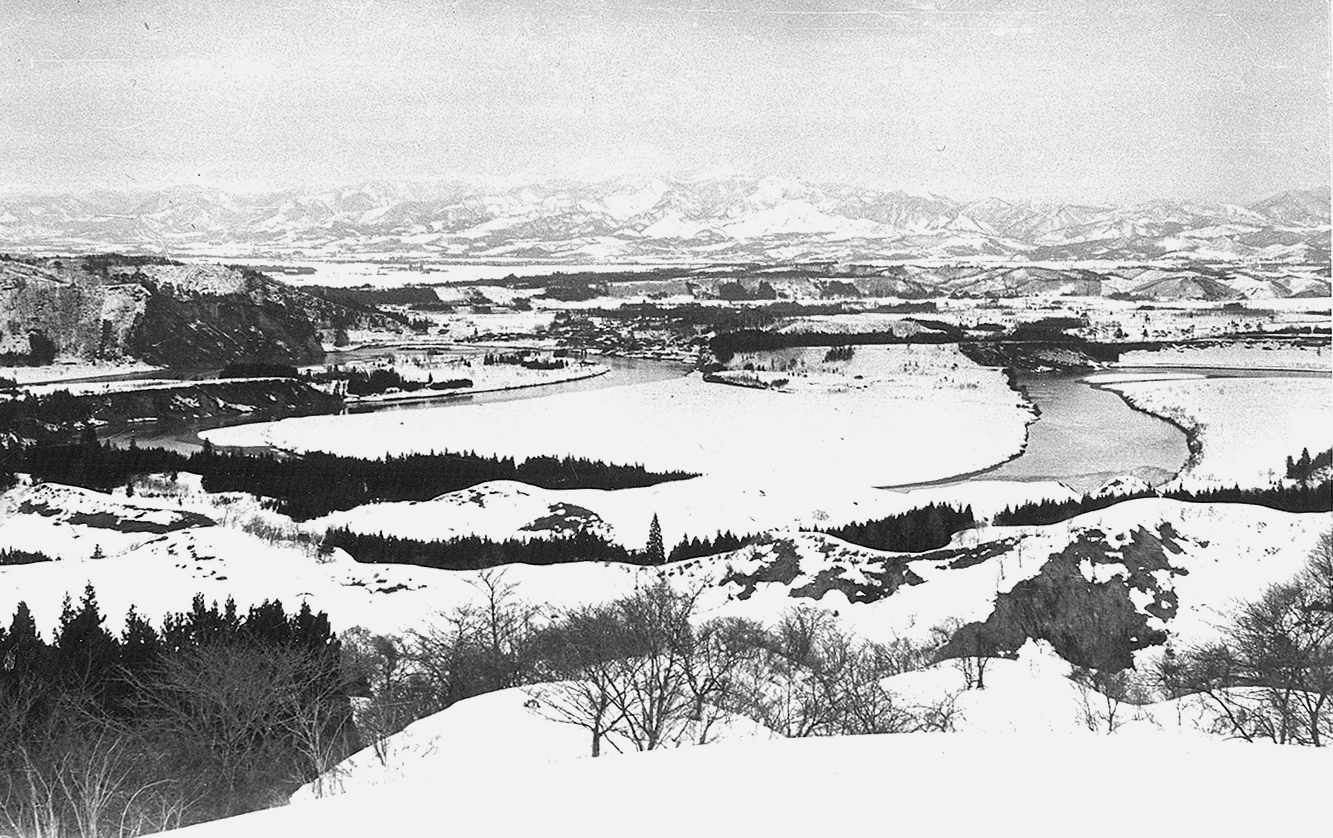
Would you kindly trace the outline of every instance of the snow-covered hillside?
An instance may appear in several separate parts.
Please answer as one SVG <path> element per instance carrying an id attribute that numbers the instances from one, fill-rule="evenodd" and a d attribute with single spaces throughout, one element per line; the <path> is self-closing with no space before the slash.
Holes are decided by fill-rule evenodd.
<path id="1" fill-rule="evenodd" d="M 464 761 L 442 774 L 305 805 L 282 807 L 180 830 L 182 838 L 288 834 L 425 836 L 447 831 L 471 834 L 681 835 L 813 835 L 891 830 L 917 835 L 968 835 L 1015 829 L 1029 836 L 1120 836 L 1135 823 L 1177 834 L 1303 834 L 1317 821 L 1331 763 L 1327 749 L 1301 749 L 1172 738 L 1147 743 L 1140 738 L 946 734 L 915 734 L 756 742 L 553 763 L 511 761 L 494 770 L 474 770 Z M 1109 778 L 1154 778 L 1107 814 L 1100 796 Z"/>
<path id="2" fill-rule="evenodd" d="M 648 487 L 608 491 L 595 489 L 549 490 L 510 481 L 492 481 L 429 500 L 369 504 L 326 516 L 305 525 L 312 531 L 344 526 L 363 534 L 383 532 L 426 541 L 473 535 L 492 539 L 550 537 L 584 527 L 630 548 L 642 549 L 652 517 L 657 514 L 665 538 L 671 545 L 683 538 L 708 538 L 726 530 L 740 535 L 793 526 L 824 527 L 883 517 L 935 502 L 972 507 L 975 515 L 988 518 L 1005 507 L 1028 502 L 1073 499 L 1076 494 L 1058 482 L 975 481 L 942 488 L 890 491 L 832 481 L 797 481 L 767 482 L 707 476 Z"/>
<path id="3" fill-rule="evenodd" d="M 949 738 L 1029 736 L 1039 742 L 1051 737 L 1070 737 L 1074 747 L 1092 748 L 1108 734 L 1148 748 L 1193 747 L 1222 739 L 1213 732 L 1218 712 L 1207 699 L 1198 696 L 1137 704 L 1098 693 L 1045 643 L 1031 642 L 1023 647 L 1015 660 L 997 659 L 987 665 L 984 689 L 969 688 L 959 661 L 949 661 L 883 679 L 882 688 L 901 706 L 948 706 L 951 728 Z M 506 689 L 467 699 L 425 718 L 351 756 L 293 794 L 292 804 L 306 804 L 371 789 L 430 782 L 451 783 L 465 773 L 501 771 L 547 765 L 556 770 L 566 764 L 590 759 L 587 733 L 543 701 L 554 684 Z M 709 747 L 703 759 L 732 744 L 772 741 L 783 737 L 742 718 L 730 716 L 704 747 L 685 741 L 681 748 Z M 617 746 L 605 748 L 600 758 L 619 762 L 636 750 L 622 740 Z M 883 734 L 886 750 L 908 740 L 909 734 Z M 641 763 L 631 758 L 624 769 L 635 770 Z"/>
<path id="4" fill-rule="evenodd" d="M 984 527 L 959 533 L 948 547 L 917 554 L 881 553 L 817 533 L 776 530 L 740 551 L 653 568 L 598 563 L 505 567 L 500 578 L 545 621 L 588 603 L 607 602 L 661 578 L 681 591 L 699 590 L 698 618 L 747 617 L 770 626 L 792 606 L 807 605 L 832 613 L 843 627 L 870 641 L 925 640 L 946 624 L 957 638 L 988 629 L 1015 640 L 988 665 L 985 689 L 969 689 L 960 664 L 952 660 L 885 679 L 882 687 L 903 706 L 947 706 L 955 733 L 769 741 L 773 733 L 742 717 L 725 717 L 717 745 L 616 755 L 613 735 L 601 758 L 589 759 L 587 731 L 560 721 L 541 688 L 500 691 L 458 703 L 361 752 L 297 795 L 297 804 L 189 828 L 183 836 L 295 833 L 409 835 L 442 827 L 504 833 L 521 829 L 621 834 L 629 817 L 655 812 L 641 832 L 864 829 L 883 825 L 882 806 L 864 814 L 860 801 L 910 793 L 913 804 L 894 816 L 897 827 L 952 834 L 1031 814 L 1032 777 L 1040 777 L 1043 815 L 1025 834 L 1066 834 L 1071 822 L 1088 835 L 1123 823 L 1084 822 L 1088 776 L 1149 773 L 1172 778 L 1165 791 L 1134 803 L 1157 827 L 1190 831 L 1207 821 L 1212 794 L 1318 794 L 1331 767 L 1326 750 L 1240 744 L 1209 739 L 1215 713 L 1199 699 L 1134 706 L 1109 700 L 1072 676 L 1074 663 L 1125 653 L 1145 672 L 1167 639 L 1183 647 L 1212 640 L 1235 602 L 1296 574 L 1333 515 L 1286 513 L 1255 506 L 1142 499 L 1044 527 Z M 44 635 L 57 623 L 62 598 L 92 584 L 113 632 L 130 606 L 151 617 L 185 609 L 196 591 L 210 601 L 234 597 L 240 610 L 271 598 L 328 612 L 334 628 L 396 633 L 441 623 L 443 612 L 482 601 L 481 574 L 355 563 L 343 552 L 321 553 L 306 532 L 245 494 L 206 494 L 191 474 L 140 480 L 133 497 L 24 482 L 0 496 L 0 544 L 53 556 L 57 561 L 0 567 L 0 615 L 26 600 Z M 490 484 L 427 504 L 446 526 L 476 530 L 539 512 L 553 493 L 522 494 L 516 484 Z M 1006 623 L 1032 597 L 1056 597 L 1068 607 L 1043 622 Z M 780 804 L 774 786 L 795 788 L 798 799 L 858 801 L 837 807 Z M 891 496 L 888 506 L 944 498 L 967 487 Z M 1007 497 L 1001 485 L 976 489 L 975 501 L 993 508 Z M 488 503 L 516 505 L 489 524 L 477 514 Z M 1260 815 L 1230 806 L 1227 826 Z M 1084 625 L 1077 639 L 1066 632 L 1065 619 Z M 663 786 L 676 803 L 659 810 Z M 373 521 L 374 506 L 356 512 Z M 725 509 L 725 493 L 709 500 Z"/>
<path id="5" fill-rule="evenodd" d="M 1078 554 L 1094 557 L 1081 571 L 1088 581 L 1126 580 L 1121 599 L 1140 623 L 1192 642 L 1215 637 L 1213 626 L 1234 600 L 1294 575 L 1330 518 L 1327 514 L 1292 514 L 1249 505 L 1198 504 L 1144 498 L 1044 527 L 987 527 L 958 534 L 949 548 L 921 554 L 884 553 L 852 545 L 827 535 L 780 531 L 738 552 L 651 568 L 593 562 L 551 566 L 511 565 L 502 571 L 521 597 L 551 614 L 621 596 L 638 585 L 661 577 L 682 588 L 704 587 L 700 607 L 709 615 L 747 616 L 769 623 L 791 604 L 814 604 L 839 613 L 848 626 L 867 639 L 922 638 L 945 620 L 986 621 L 998 597 L 1040 574 L 1049 562 Z M 186 608 L 196 592 L 211 601 L 234 597 L 241 608 L 274 598 L 327 611 L 336 631 L 358 625 L 389 634 L 432 623 L 440 614 L 478 599 L 478 572 L 357 563 L 340 550 L 321 555 L 307 533 L 244 495 L 206 495 L 184 474 L 178 487 L 163 478 L 155 486 L 142 485 L 133 499 L 47 484 L 15 487 L 0 498 L 0 542 L 12 548 L 43 552 L 59 560 L 0 568 L 0 614 L 11 614 L 18 601 L 27 601 L 44 632 L 56 624 L 62 597 L 95 586 L 110 629 L 117 631 L 130 604 L 152 617 Z M 908 497 L 914 506 L 944 498 L 943 489 Z M 1131 554 L 1140 565 L 1176 569 L 1144 576 L 1127 563 Z M 1153 605 L 1165 597 L 1177 603 L 1165 620 Z"/>

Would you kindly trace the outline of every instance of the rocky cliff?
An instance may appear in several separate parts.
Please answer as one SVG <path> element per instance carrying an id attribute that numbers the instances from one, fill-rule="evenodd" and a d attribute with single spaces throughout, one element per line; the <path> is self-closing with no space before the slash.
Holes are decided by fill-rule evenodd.
<path id="1" fill-rule="evenodd" d="M 254 272 L 213 265 L 186 265 L 152 257 L 95 256 L 72 258 L 0 259 L 0 364 L 47 363 L 53 355 L 83 360 L 133 359 L 169 367 L 207 367 L 241 360 L 300 364 L 320 361 L 323 353 L 312 311 L 326 309 L 329 304 Z"/>

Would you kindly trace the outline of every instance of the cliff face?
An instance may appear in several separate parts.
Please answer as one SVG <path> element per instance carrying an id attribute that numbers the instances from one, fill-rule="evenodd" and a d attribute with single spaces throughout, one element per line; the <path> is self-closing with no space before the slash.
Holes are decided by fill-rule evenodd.
<path id="1" fill-rule="evenodd" d="M 49 353 L 85 360 L 133 359 L 171 367 L 219 366 L 236 360 L 298 364 L 318 362 L 323 355 L 318 332 L 308 312 L 325 303 L 256 273 L 211 265 L 191 265 L 116 257 L 89 257 L 76 259 L 0 260 L 0 363 L 41 363 Z"/>

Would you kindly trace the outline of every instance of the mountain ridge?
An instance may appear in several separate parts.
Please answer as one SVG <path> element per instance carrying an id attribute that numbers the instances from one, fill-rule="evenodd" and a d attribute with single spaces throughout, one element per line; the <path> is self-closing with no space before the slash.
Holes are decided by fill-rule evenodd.
<path id="1" fill-rule="evenodd" d="M 1173 259 L 1323 263 L 1329 262 L 1329 188 L 1285 190 L 1248 206 L 1162 199 L 1123 206 L 993 198 L 970 201 L 884 189 L 732 175 L 692 180 L 657 177 L 620 177 L 597 181 L 550 181 L 501 186 L 446 184 L 430 190 L 376 182 L 346 187 L 233 194 L 215 188 L 182 186 L 140 193 L 98 191 L 80 195 L 5 195 L 0 198 L 0 247 L 78 252 L 124 248 L 153 252 L 225 252 L 328 256 L 365 254 L 431 256 L 443 259 L 541 258 L 574 263 L 643 260 L 787 260 L 791 258 L 847 258 L 852 252 L 873 258 L 1004 258 L 1019 260 Z"/>

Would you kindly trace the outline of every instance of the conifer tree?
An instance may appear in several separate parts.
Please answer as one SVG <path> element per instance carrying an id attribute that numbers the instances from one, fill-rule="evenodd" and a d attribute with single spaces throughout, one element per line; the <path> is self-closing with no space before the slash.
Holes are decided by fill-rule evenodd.
<path id="1" fill-rule="evenodd" d="M 657 514 L 654 513 L 649 530 L 648 542 L 646 550 L 647 563 L 651 565 L 665 564 L 665 555 L 663 539 L 660 523 Z"/>

